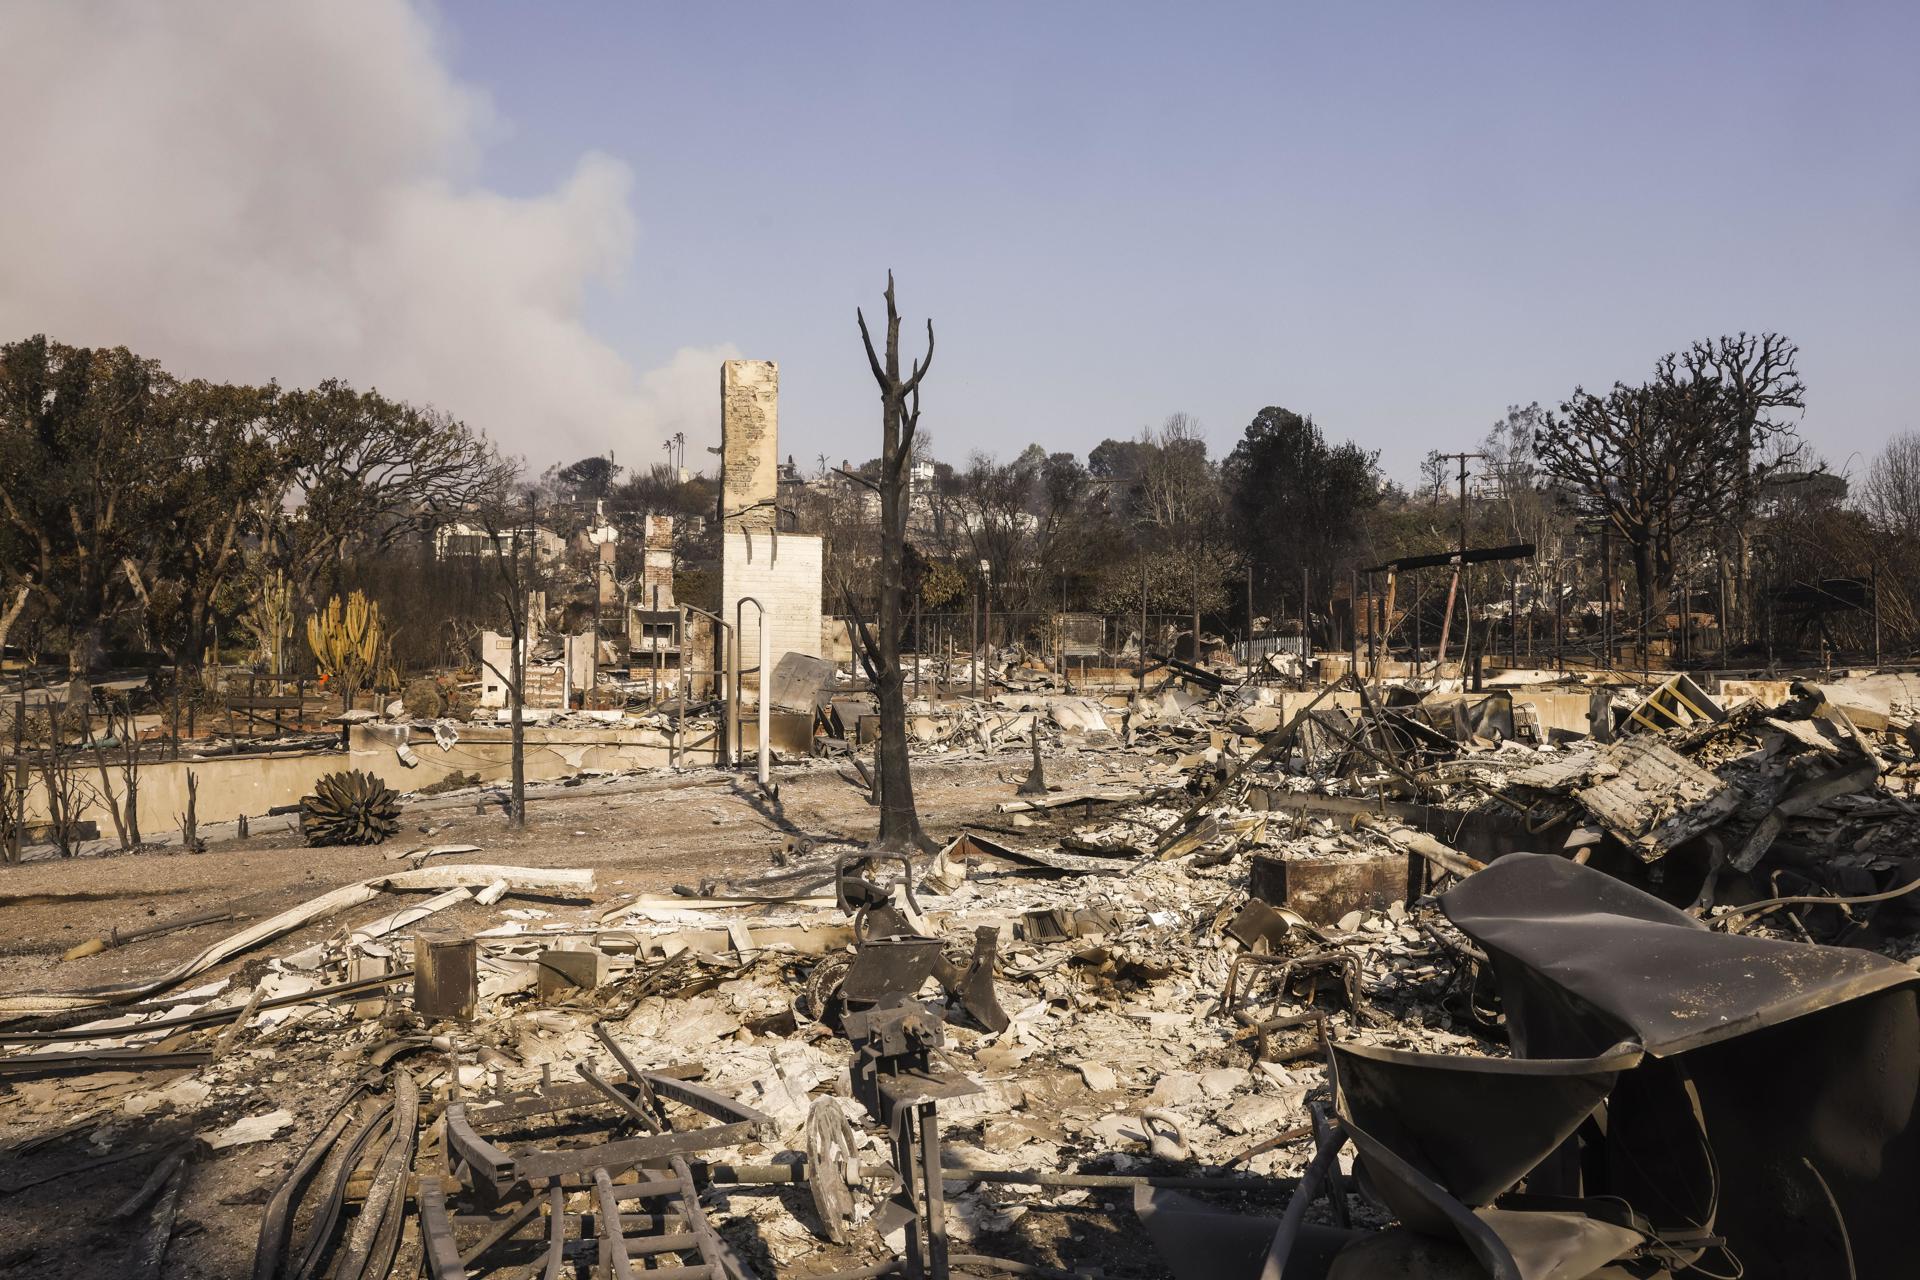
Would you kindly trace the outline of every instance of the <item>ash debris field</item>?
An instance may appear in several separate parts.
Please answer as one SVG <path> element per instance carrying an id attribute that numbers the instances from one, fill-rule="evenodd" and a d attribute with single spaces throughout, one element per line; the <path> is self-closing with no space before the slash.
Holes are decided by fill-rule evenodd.
<path id="1" fill-rule="evenodd" d="M 292 830 L 213 843 L 205 853 L 145 853 L 16 867 L 1 903 L 12 952 L 0 1001 L 3 1266 L 17 1274 L 366 1275 L 998 1273 L 1136 1275 L 1685 1275 L 1741 1265 L 1748 1275 L 1895 1274 L 1906 1245 L 1890 1186 L 1916 1177 L 1914 904 L 1913 681 L 1899 675 L 1784 684 L 1769 699 L 1666 682 L 1411 695 L 1340 676 L 1319 689 L 1286 689 L 1243 674 L 1101 701 L 1036 688 L 971 703 L 914 775 L 934 853 L 878 855 L 868 777 L 846 757 L 780 762 L 768 783 L 712 768 L 579 777 L 530 787 L 528 827 L 508 826 L 492 787 L 399 801 L 399 830 L 379 845 L 308 849 Z M 1549 727 L 1567 696 L 1588 708 L 1584 730 Z"/>

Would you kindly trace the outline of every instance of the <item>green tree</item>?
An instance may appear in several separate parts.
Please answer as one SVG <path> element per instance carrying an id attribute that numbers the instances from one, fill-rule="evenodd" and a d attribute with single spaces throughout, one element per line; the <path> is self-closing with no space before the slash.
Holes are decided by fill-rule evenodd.
<path id="1" fill-rule="evenodd" d="M 1376 455 L 1350 442 L 1330 446 L 1312 417 L 1269 405 L 1255 416 L 1223 465 L 1238 543 L 1269 598 L 1299 600 L 1302 565 L 1315 585 L 1330 584 L 1338 572 L 1350 567 L 1365 542 L 1364 516 L 1380 503 L 1382 490 Z"/>
<path id="2" fill-rule="evenodd" d="M 149 505 L 155 517 L 146 555 L 127 559 L 127 573 L 143 608 L 147 640 L 182 666 L 198 666 L 209 646 L 221 594 L 246 572 L 244 553 L 247 536 L 257 529 L 260 504 L 284 486 L 288 456 L 273 430 L 278 389 L 193 381 L 173 387 L 161 405 L 164 466 L 153 475 Z"/>
<path id="3" fill-rule="evenodd" d="M 10 597 L 23 585 L 40 603 L 44 618 L 66 631 L 69 672 L 81 676 L 98 664 L 107 628 L 138 609 L 136 566 L 156 545 L 155 529 L 163 514 L 156 505 L 155 479 L 166 467 L 166 435 L 162 407 L 172 382 L 158 364 L 120 348 L 96 350 L 66 346 L 41 335 L 0 348 L 0 514 L 9 532 L 10 551 L 0 569 Z"/>
<path id="4" fill-rule="evenodd" d="M 616 480 L 622 469 L 607 456 L 593 455 L 564 466 L 551 467 L 543 479 L 543 486 L 554 500 L 571 501 L 592 501 L 608 497 Z M 671 468 L 659 463 L 671 474 Z"/>
<path id="5" fill-rule="evenodd" d="M 314 389 L 285 392 L 276 403 L 276 432 L 286 456 L 285 487 L 262 504 L 261 515 L 273 560 L 285 570 L 302 598 L 311 605 L 321 588 L 337 585 L 344 562 L 357 549 L 381 550 L 432 529 L 446 518 L 486 500 L 511 482 L 515 471 L 485 438 L 444 412 L 408 405 L 330 378 Z M 297 507 L 297 518 L 287 518 L 286 508 Z"/>

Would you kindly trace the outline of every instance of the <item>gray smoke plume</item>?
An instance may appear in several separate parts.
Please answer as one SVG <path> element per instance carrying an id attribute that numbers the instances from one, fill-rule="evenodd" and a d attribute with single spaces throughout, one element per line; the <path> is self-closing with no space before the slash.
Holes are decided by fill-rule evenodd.
<path id="1" fill-rule="evenodd" d="M 582 323 L 585 292 L 624 273 L 637 242 L 630 168 L 607 155 L 584 154 L 556 190 L 525 198 L 480 188 L 469 176 L 492 122 L 485 98 L 449 74 L 428 19 L 404 0 L 237 4 L 216 0 L 9 0 L 0 6 L 0 46 L 10 54 L 0 85 L 0 117 L 11 121 L 6 194 L 0 201 L 0 339 L 45 332 L 71 344 L 128 346 L 183 375 L 304 385 L 331 376 L 453 412 L 539 465 L 612 449 L 624 460 L 648 461 L 667 432 L 711 433 L 717 413 L 717 363 L 733 349 L 681 350 L 666 367 L 642 374 Z"/>

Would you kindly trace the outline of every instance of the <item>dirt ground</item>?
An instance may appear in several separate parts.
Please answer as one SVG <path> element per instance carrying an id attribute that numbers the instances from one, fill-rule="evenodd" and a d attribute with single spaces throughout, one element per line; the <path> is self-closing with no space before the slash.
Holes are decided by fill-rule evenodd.
<path id="1" fill-rule="evenodd" d="M 306 848 L 293 831 L 220 844 L 197 856 L 177 851 L 63 860 L 43 859 L 0 869 L 0 992 L 75 988 L 124 982 L 172 965 L 252 921 L 282 911 L 336 887 L 408 867 L 388 856 L 404 849 L 459 843 L 479 845 L 479 852 L 441 857 L 438 861 L 594 869 L 599 897 L 698 885 L 702 879 L 764 871 L 790 836 L 819 841 L 864 840 L 876 831 L 878 818 L 852 768 L 814 764 L 775 770 L 778 801 L 762 799 L 753 781 L 705 769 L 677 777 L 587 781 L 575 787 L 553 784 L 530 789 L 528 828 L 514 831 L 491 799 L 472 805 L 408 806 L 398 838 L 372 848 Z M 916 799 L 926 829 L 943 840 L 967 823 L 1005 824 L 992 806 L 1008 798 L 1030 762 L 1011 751 L 994 758 L 929 759 L 915 762 Z M 71 962 L 59 960 L 68 948 L 111 929 L 136 929 L 217 909 L 232 911 L 239 919 L 168 934 Z M 1049 761 L 1049 777 L 1058 784 L 1100 774 L 1101 757 L 1075 754 Z M 344 921 L 335 918 L 289 936 L 269 948 L 290 951 L 335 931 Z M 394 906 L 371 904 L 344 922 L 381 915 Z"/>
<path id="2" fill-rule="evenodd" d="M 0 991 L 62 990 L 124 982 L 167 969 L 235 930 L 339 886 L 409 866 L 389 854 L 438 844 L 471 843 L 480 850 L 436 860 L 594 869 L 597 902 L 764 871 L 791 840 L 838 841 L 871 837 L 878 818 L 850 767 L 814 763 L 780 771 L 778 801 L 765 801 L 750 781 L 714 773 L 543 786 L 529 807 L 529 827 L 516 832 L 493 804 L 409 807 L 400 837 L 379 848 L 307 849 L 292 832 L 221 844 L 200 855 L 173 852 L 34 862 L 0 871 Z M 163 1270 L 165 1277 L 224 1277 L 249 1275 L 262 1204 L 333 1105 L 329 1092 L 361 1048 L 311 1043 L 296 1030 L 267 1056 L 255 1044 L 244 1057 L 263 1078 L 222 1077 L 226 1062 L 207 1069 L 216 1087 L 204 1104 L 129 1114 L 129 1095 L 162 1091 L 194 1072 L 97 1073 L 30 1080 L 0 1078 L 0 1275 L 75 1276 L 134 1273 L 145 1209 L 121 1222 L 112 1211 L 141 1185 L 154 1160 L 145 1153 L 276 1106 L 293 1111 L 293 1124 L 275 1140 L 232 1148 L 200 1164 L 188 1186 Z M 940 840 L 969 823 L 1002 828 L 1008 817 L 993 812 L 1027 770 L 1025 753 L 916 761 L 915 782 L 923 823 Z M 190 986 L 238 973 L 251 979 L 266 962 L 396 908 L 384 898 L 296 931 L 196 978 Z M 60 955 L 89 937 L 225 909 L 237 918 L 131 943 L 67 963 Z M 1068 1243 L 1094 1244 L 1103 1232 L 1139 1233 L 1129 1213 L 1123 1227 L 1094 1200 L 1085 1214 L 1037 1215 L 1025 1226 Z M 1136 760 L 1090 753 L 1061 755 L 1047 764 L 1055 784 L 1097 781 Z M 436 916 L 436 927 L 495 924 L 498 910 L 467 903 Z M 1143 1259 L 1140 1239 L 1116 1239 L 1101 1253 Z M 124 1160 L 87 1168 L 118 1153 Z"/>

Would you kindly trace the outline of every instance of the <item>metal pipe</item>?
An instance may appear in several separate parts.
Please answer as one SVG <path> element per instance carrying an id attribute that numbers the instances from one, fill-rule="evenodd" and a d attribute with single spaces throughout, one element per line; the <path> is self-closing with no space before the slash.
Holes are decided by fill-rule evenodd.
<path id="1" fill-rule="evenodd" d="M 735 637 L 736 667 L 736 695 L 734 704 L 735 730 L 737 736 L 738 708 L 738 653 L 740 636 L 743 629 L 743 607 L 751 602 L 758 614 L 759 654 L 759 672 L 757 684 L 757 722 L 758 726 L 757 779 L 764 792 L 770 786 L 770 741 L 769 724 L 771 661 L 771 638 L 768 614 L 763 604 L 754 597 L 741 597 L 736 603 Z"/>
<path id="2" fill-rule="evenodd" d="M 770 682 L 772 672 L 770 627 L 763 609 L 760 630 L 760 677 L 758 689 L 758 782 L 763 792 L 768 792 L 770 785 Z"/>
<path id="3" fill-rule="evenodd" d="M 1143 1186 L 1160 1189 L 1193 1190 L 1292 1191 L 1299 1182 L 1293 1178 L 1270 1178 L 1253 1175 L 1227 1176 L 1121 1175 L 1051 1173 L 1028 1170 L 992 1170 L 943 1165 L 941 1172 L 942 1181 L 1095 1189 L 1130 1189 Z M 768 1165 L 707 1164 L 703 1169 L 712 1182 L 735 1185 L 797 1184 L 807 1182 L 807 1165 L 803 1159 L 790 1164 Z M 890 1176 L 877 1170 L 870 1176 L 877 1178 Z"/>
<path id="4" fill-rule="evenodd" d="M 734 714 L 722 716 L 726 726 L 725 750 L 728 764 L 735 764 L 738 760 L 738 739 L 737 702 L 734 695 L 738 685 L 737 670 L 737 653 L 732 654 L 734 661 L 733 674 L 730 678 L 726 668 L 729 654 L 729 625 L 722 616 L 690 604 L 682 605 L 685 611 L 706 617 L 713 622 L 718 631 L 722 669 L 719 673 L 723 708 L 730 708 Z M 681 665 L 685 668 L 687 648 L 684 634 L 681 638 Z M 737 648 L 737 631 L 733 633 Z M 686 695 L 691 695 L 690 683 Z"/>
<path id="5" fill-rule="evenodd" d="M 1347 1137 L 1336 1122 L 1328 1124 L 1324 1138 L 1314 1159 L 1305 1172 L 1284 1213 L 1262 1265 L 1260 1280 L 1281 1280 L 1308 1207 L 1335 1166 L 1335 1158 L 1345 1143 Z"/>

